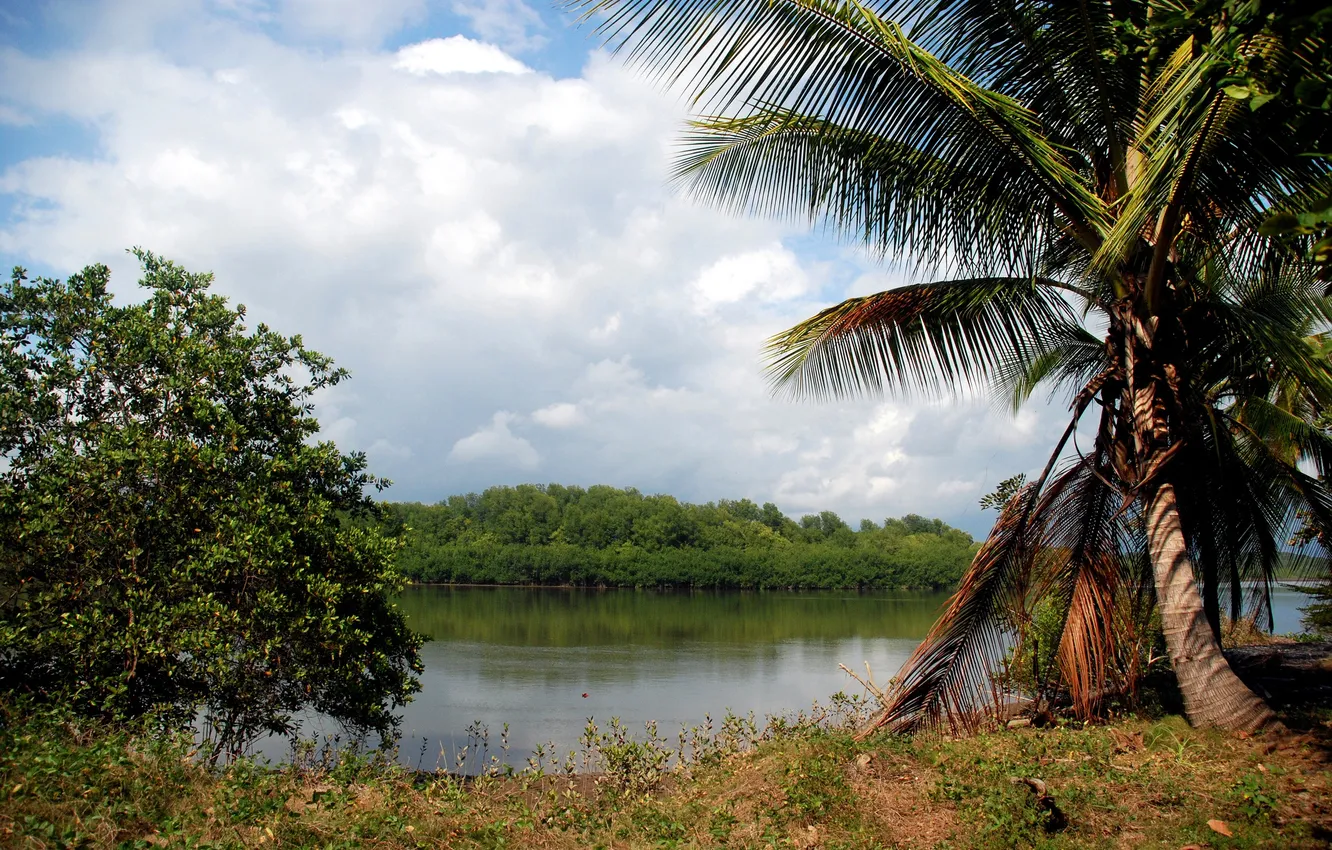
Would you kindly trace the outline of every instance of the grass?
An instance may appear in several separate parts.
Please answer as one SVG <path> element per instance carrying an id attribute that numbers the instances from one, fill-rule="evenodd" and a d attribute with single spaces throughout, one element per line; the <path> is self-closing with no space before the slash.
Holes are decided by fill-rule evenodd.
<path id="1" fill-rule="evenodd" d="M 1325 713 L 1312 718 L 1313 735 L 1242 738 L 1192 729 L 1179 718 L 994 731 L 969 738 L 883 736 L 857 743 L 846 727 L 849 714 L 805 716 L 695 750 L 698 756 L 663 771 L 660 749 L 628 747 L 614 724 L 585 743 L 595 774 L 530 771 L 468 778 L 411 772 L 374 758 L 351 756 L 276 770 L 244 761 L 214 772 L 190 756 L 186 742 L 158 742 L 94 726 L 12 718 L 0 731 L 0 847 L 559 848 L 867 848 L 1152 847 L 1279 848 L 1325 847 L 1332 832 L 1332 798 L 1324 746 L 1331 721 Z"/>

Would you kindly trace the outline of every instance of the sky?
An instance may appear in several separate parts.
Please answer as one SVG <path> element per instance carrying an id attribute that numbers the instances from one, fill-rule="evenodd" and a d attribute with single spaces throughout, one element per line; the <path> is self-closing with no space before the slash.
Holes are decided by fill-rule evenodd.
<path id="1" fill-rule="evenodd" d="M 513 0 L 0 0 L 0 262 L 59 278 L 97 261 L 111 266 L 117 299 L 139 300 L 134 245 L 216 276 L 214 290 L 247 307 L 248 315 L 334 358 L 353 378 L 317 398 L 323 437 L 368 455 L 372 471 L 395 481 L 386 498 L 429 502 L 494 485 L 523 483 L 608 484 L 700 502 L 732 497 L 774 502 L 792 517 L 827 509 L 853 523 L 918 512 L 983 536 L 993 519 L 976 501 L 1013 473 L 1038 471 L 1064 422 L 1063 402 L 1033 404 L 1015 415 L 984 399 L 885 398 L 810 403 L 772 395 L 763 374 L 764 339 L 840 300 L 910 282 L 903 271 L 802 221 L 745 218 L 697 203 L 669 180 L 676 139 L 689 113 L 687 101 L 602 50 L 595 34 L 557 6 Z"/>

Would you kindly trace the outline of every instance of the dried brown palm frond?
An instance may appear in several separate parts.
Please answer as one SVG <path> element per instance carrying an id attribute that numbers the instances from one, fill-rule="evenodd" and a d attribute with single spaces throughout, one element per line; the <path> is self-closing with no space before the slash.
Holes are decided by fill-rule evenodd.
<path id="1" fill-rule="evenodd" d="M 1119 689 L 1117 648 L 1125 642 L 1124 621 L 1120 614 L 1135 517 L 1124 510 L 1123 488 L 1115 485 L 1115 476 L 1107 453 L 1101 451 L 1080 459 L 1064 477 L 1063 485 L 1041 504 L 1047 517 L 1042 543 L 1049 577 L 1046 590 L 1063 622 L 1052 672 L 1058 681 L 1041 684 L 1044 691 L 1066 688 L 1076 713 L 1084 718 L 1094 715 L 1106 694 Z"/>
<path id="2" fill-rule="evenodd" d="M 897 684 L 882 714 L 862 735 L 883 727 L 897 732 L 912 732 L 944 724 L 972 730 L 982 718 L 982 709 L 991 701 L 991 677 L 1006 648 L 1004 612 L 1020 606 L 1033 552 L 1029 519 L 1030 499 L 1036 495 L 1036 485 L 1029 485 L 1009 503 L 943 613 L 897 677 Z"/>

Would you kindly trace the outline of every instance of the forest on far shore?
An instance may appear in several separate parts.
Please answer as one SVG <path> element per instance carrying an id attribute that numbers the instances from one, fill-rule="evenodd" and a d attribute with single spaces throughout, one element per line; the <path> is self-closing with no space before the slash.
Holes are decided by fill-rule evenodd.
<path id="1" fill-rule="evenodd" d="M 759 505 L 747 499 L 690 504 L 666 495 L 645 495 L 634 489 L 531 484 L 453 496 L 437 504 L 386 503 L 387 530 L 406 537 L 396 563 L 404 575 L 417 582 L 704 588 L 890 588 L 935 589 L 955 586 L 978 547 L 970 535 L 936 520 L 912 514 L 878 523 L 864 519 L 856 530 L 830 510 L 792 520 L 771 503 Z"/>

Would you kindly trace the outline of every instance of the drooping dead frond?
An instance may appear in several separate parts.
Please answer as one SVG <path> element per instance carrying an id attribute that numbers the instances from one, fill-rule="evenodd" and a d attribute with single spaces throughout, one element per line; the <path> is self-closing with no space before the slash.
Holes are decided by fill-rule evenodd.
<path id="1" fill-rule="evenodd" d="M 972 729 L 980 719 L 979 711 L 990 701 L 990 678 L 1005 650 L 1002 612 L 1020 602 L 1033 554 L 1030 517 L 1039 491 L 1036 484 L 1029 484 L 1006 506 L 942 615 L 903 668 L 882 714 L 861 735 L 883 728 L 901 732 L 912 732 L 945 724 Z"/>
<path id="2" fill-rule="evenodd" d="M 1063 618 L 1054 671 L 1059 679 L 1046 687 L 1066 687 L 1075 710 L 1083 718 L 1093 715 L 1116 674 L 1116 652 L 1124 637 L 1118 612 L 1132 518 L 1122 511 L 1123 493 L 1115 485 L 1113 467 L 1105 450 L 1098 444 L 1098 451 L 1080 459 L 1063 478 L 1062 483 L 1041 506 L 1041 514 L 1047 518 L 1041 543 L 1049 566 L 1048 590 Z"/>
<path id="3" fill-rule="evenodd" d="M 972 728 L 988 715 L 994 698 L 991 682 L 1008 647 L 1013 612 L 1026 612 L 1037 599 L 1051 599 L 1063 625 L 1058 636 L 1054 681 L 1037 683 L 1037 691 L 1067 689 L 1078 714 L 1090 716 L 1108 691 L 1136 674 L 1121 670 L 1120 650 L 1131 629 L 1132 594 L 1140 590 L 1135 547 L 1140 551 L 1141 535 L 1135 533 L 1137 515 L 1124 510 L 1125 486 L 1115 476 L 1108 447 L 1099 445 L 1090 456 L 1078 456 L 1051 478 L 1051 468 L 1009 502 L 938 623 L 899 673 L 897 688 L 888 695 L 884 712 L 865 733 L 881 728 L 910 732 L 939 727 Z M 1085 407 L 1078 405 L 1066 439 Z M 1052 465 L 1065 444 L 1062 440 L 1051 460 Z"/>
<path id="4" fill-rule="evenodd" d="M 1068 687 L 1074 710 L 1083 719 L 1093 716 L 1107 691 L 1106 682 L 1118 643 L 1116 601 L 1119 570 L 1114 558 L 1106 556 L 1081 562 L 1075 572 L 1074 584 L 1063 633 L 1057 655 L 1062 682 Z"/>

